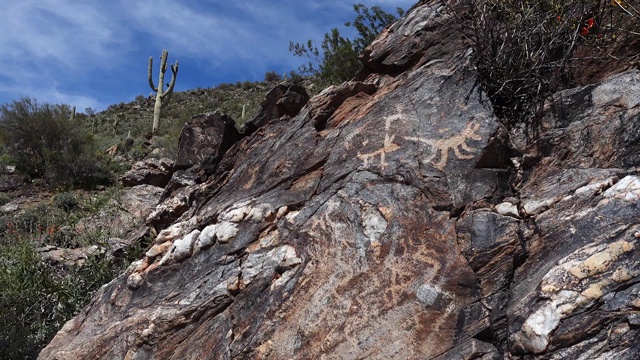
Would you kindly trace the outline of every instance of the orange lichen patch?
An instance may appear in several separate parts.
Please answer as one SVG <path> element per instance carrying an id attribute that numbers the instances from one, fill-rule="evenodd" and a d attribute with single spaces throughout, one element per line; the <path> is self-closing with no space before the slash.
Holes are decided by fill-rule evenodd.
<path id="1" fill-rule="evenodd" d="M 320 168 L 299 178 L 299 179 L 295 180 L 290 189 L 290 190 L 295 191 L 303 191 L 315 186 L 321 177 L 324 169 Z"/>
<path id="2" fill-rule="evenodd" d="M 335 128 L 346 121 L 352 121 L 360 119 L 368 113 L 373 105 L 371 101 L 372 96 L 363 92 L 361 92 L 345 100 L 327 121 L 327 129 Z"/>
<path id="3" fill-rule="evenodd" d="M 635 244 L 622 240 L 611 244 L 604 250 L 592 255 L 581 263 L 566 270 L 580 280 L 589 277 L 602 273 L 608 270 L 612 263 L 625 253 L 631 252 L 635 248 Z"/>

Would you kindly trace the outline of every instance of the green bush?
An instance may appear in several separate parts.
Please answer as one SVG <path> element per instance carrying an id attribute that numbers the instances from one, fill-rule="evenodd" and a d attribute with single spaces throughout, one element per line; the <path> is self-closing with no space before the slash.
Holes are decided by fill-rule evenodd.
<path id="1" fill-rule="evenodd" d="M 10 198 L 8 195 L 2 192 L 0 192 L 0 206 L 4 205 L 10 202 L 11 199 Z"/>
<path id="2" fill-rule="evenodd" d="M 112 234 L 99 231 L 86 231 L 78 234 L 73 227 L 78 219 L 78 215 L 96 213 L 105 209 L 113 199 L 119 195 L 120 187 L 113 187 L 93 198 L 81 199 L 70 193 L 60 193 L 52 199 L 53 206 L 44 204 L 27 209 L 20 215 L 11 217 L 5 216 L 0 219 L 0 322 L 0 359 L 35 359 L 40 349 L 46 345 L 65 322 L 87 304 L 95 290 L 115 277 L 133 260 L 141 256 L 143 244 L 134 246 L 117 255 L 112 255 L 106 251 L 97 251 L 87 256 L 83 263 L 76 266 L 71 265 L 53 264 L 44 260 L 35 248 L 44 244 L 70 248 L 96 246 L 107 248 L 106 239 Z"/>
<path id="3" fill-rule="evenodd" d="M 133 249 L 126 254 L 124 259 L 115 259 L 102 252 L 98 252 L 88 256 L 83 265 L 62 272 L 45 263 L 28 236 L 15 234 L 3 237 L 0 241 L 0 322 L 0 359 L 35 359 L 38 353 L 51 339 L 62 326 L 87 304 L 93 293 L 102 285 L 109 282 L 126 267 L 131 259 L 140 255 L 140 249 Z"/>
<path id="4" fill-rule="evenodd" d="M 289 49 L 295 56 L 306 57 L 311 61 L 299 68 L 303 75 L 316 76 L 328 84 L 335 84 L 350 80 L 362 67 L 358 57 L 383 29 L 397 19 L 391 14 L 387 13 L 378 6 L 374 6 L 370 9 L 361 4 L 357 4 L 352 7 L 357 15 L 353 22 L 347 22 L 344 26 L 356 28 L 358 36 L 353 39 L 343 37 L 337 28 L 333 28 L 329 33 L 325 33 L 324 38 L 319 49 L 312 39 L 304 43 L 298 43 L 290 42 Z M 396 8 L 398 15 L 402 16 L 404 12 L 401 8 Z"/>
<path id="5" fill-rule="evenodd" d="M 67 214 L 60 209 L 40 203 L 39 205 L 25 209 L 23 212 L 13 217 L 12 226 L 16 231 L 24 233 L 33 233 L 42 232 L 51 227 L 59 227 L 67 223 L 66 222 Z"/>
<path id="6" fill-rule="evenodd" d="M 637 15 L 624 7 L 634 8 L 625 2 L 605 0 L 455 0 L 450 10 L 457 17 L 455 21 L 472 45 L 474 61 L 478 72 L 479 80 L 487 92 L 497 116 L 509 127 L 524 125 L 528 135 L 535 135 L 539 129 L 539 121 L 544 101 L 554 92 L 574 86 L 576 75 L 585 70 L 580 61 L 598 59 L 604 62 L 612 58 L 606 51 L 620 40 L 622 35 L 637 34 Z"/>
<path id="7" fill-rule="evenodd" d="M 82 185 L 91 186 L 112 181 L 113 177 L 109 170 L 106 160 L 101 158 L 94 145 L 92 136 L 78 118 L 71 119 L 71 109 L 66 105 L 38 104 L 36 100 L 28 98 L 22 98 L 21 100 L 0 106 L 0 139 L 6 152 L 14 158 L 18 169 L 31 176 L 45 178 L 50 184 L 60 186 L 69 186 Z"/>
<path id="8" fill-rule="evenodd" d="M 54 195 L 53 200 L 54 205 L 58 208 L 68 213 L 79 208 L 80 203 L 77 197 L 71 192 L 62 192 Z"/>
<path id="9" fill-rule="evenodd" d="M 281 81 L 282 79 L 281 75 L 274 71 L 268 71 L 270 72 L 266 72 L 264 78 L 264 82 L 272 82 Z"/>
<path id="10" fill-rule="evenodd" d="M 47 268 L 31 243 L 23 240 L 3 238 L 3 242 L 0 246 L 0 320 L 3 324 L 0 328 L 0 353 L 4 359 L 35 358 L 40 348 L 44 346 L 64 323 L 69 315 L 75 313 L 76 307 L 66 299 L 64 295 L 70 292 L 64 283 L 60 283 L 52 276 L 52 272 Z"/>

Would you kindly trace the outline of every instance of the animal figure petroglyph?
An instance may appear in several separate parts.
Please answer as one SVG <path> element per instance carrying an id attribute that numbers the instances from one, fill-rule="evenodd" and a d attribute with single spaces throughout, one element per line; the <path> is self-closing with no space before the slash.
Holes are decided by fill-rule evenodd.
<path id="1" fill-rule="evenodd" d="M 454 155 L 459 159 L 472 159 L 477 149 L 467 144 L 467 140 L 474 140 L 478 141 L 483 138 L 477 133 L 480 129 L 480 124 L 476 122 L 470 122 L 461 133 L 444 138 L 436 139 L 432 139 L 421 137 L 404 137 L 405 140 L 420 142 L 429 145 L 432 149 L 432 154 L 426 161 L 432 163 L 433 166 L 443 171 L 449 161 L 449 150 L 453 150 Z M 390 133 L 392 123 L 397 120 L 403 120 L 404 117 L 402 105 L 396 105 L 397 112 L 385 118 L 385 136 L 382 148 L 372 152 L 364 154 L 358 152 L 357 157 L 363 161 L 363 166 L 368 167 L 376 157 L 380 156 L 380 166 L 383 170 L 389 165 L 386 161 L 386 154 L 400 149 L 400 145 L 394 143 L 396 135 Z M 450 131 L 447 127 L 438 131 L 442 133 Z M 437 161 L 433 160 L 438 157 Z M 366 145 L 365 141 L 362 145 Z"/>
<path id="2" fill-rule="evenodd" d="M 470 122 L 467 126 L 460 134 L 440 139 L 428 139 L 420 137 L 404 137 L 405 140 L 415 141 L 427 144 L 431 146 L 433 151 L 432 155 L 426 160 L 432 163 L 434 167 L 435 167 L 443 171 L 448 162 L 449 150 L 453 150 L 455 156 L 459 159 L 470 159 L 474 157 L 473 153 L 477 150 L 466 144 L 466 140 L 481 140 L 481 137 L 478 133 L 481 124 L 474 122 Z M 439 153 L 440 155 L 439 160 L 433 164 L 433 161 Z"/>

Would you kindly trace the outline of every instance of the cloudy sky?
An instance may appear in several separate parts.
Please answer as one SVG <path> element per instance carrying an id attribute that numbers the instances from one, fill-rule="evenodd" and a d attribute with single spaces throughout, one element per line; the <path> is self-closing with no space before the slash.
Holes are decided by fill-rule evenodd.
<path id="1" fill-rule="evenodd" d="M 289 41 L 304 42 L 308 39 L 321 40 L 324 33 L 335 27 L 348 34 L 343 24 L 355 17 L 351 4 L 359 2 L 369 6 L 378 5 L 394 15 L 396 7 L 409 8 L 416 0 L 194 0 L 0 0 L 0 103 L 6 103 L 24 96 L 34 98 L 41 102 L 74 104 L 80 111 L 88 107 L 103 111 L 109 104 L 132 101 L 137 95 L 147 95 L 151 92 L 147 80 L 147 65 L 149 56 L 154 56 L 154 82 L 156 82 L 160 55 L 163 48 L 169 50 L 169 62 L 180 64 L 175 90 L 181 91 L 198 87 L 209 87 L 225 82 L 262 80 L 266 71 L 286 72 L 298 68 L 304 59 L 294 57 L 288 50 Z"/>

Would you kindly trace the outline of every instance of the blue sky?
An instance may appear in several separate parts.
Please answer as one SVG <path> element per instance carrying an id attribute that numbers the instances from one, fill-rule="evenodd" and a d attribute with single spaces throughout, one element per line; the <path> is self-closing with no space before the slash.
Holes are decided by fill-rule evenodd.
<path id="1" fill-rule="evenodd" d="M 0 103 L 6 103 L 24 96 L 34 98 L 41 102 L 74 104 L 81 112 L 88 106 L 101 111 L 111 104 L 131 101 L 138 95 L 147 95 L 151 92 L 147 80 L 147 65 L 149 56 L 154 56 L 154 82 L 156 82 L 160 55 L 163 48 L 169 50 L 169 62 L 180 61 L 176 90 L 181 91 L 198 87 L 209 87 L 225 82 L 262 80 L 266 71 L 288 72 L 297 68 L 304 60 L 293 56 L 288 50 L 289 41 L 304 42 L 308 39 L 321 40 L 324 33 L 337 26 L 345 36 L 350 33 L 342 25 L 354 18 L 352 3 L 362 3 L 369 7 L 378 5 L 394 15 L 396 6 L 407 9 L 418 0 L 361 0 L 345 1 L 323 0 L 141 0 L 0 0 Z"/>

